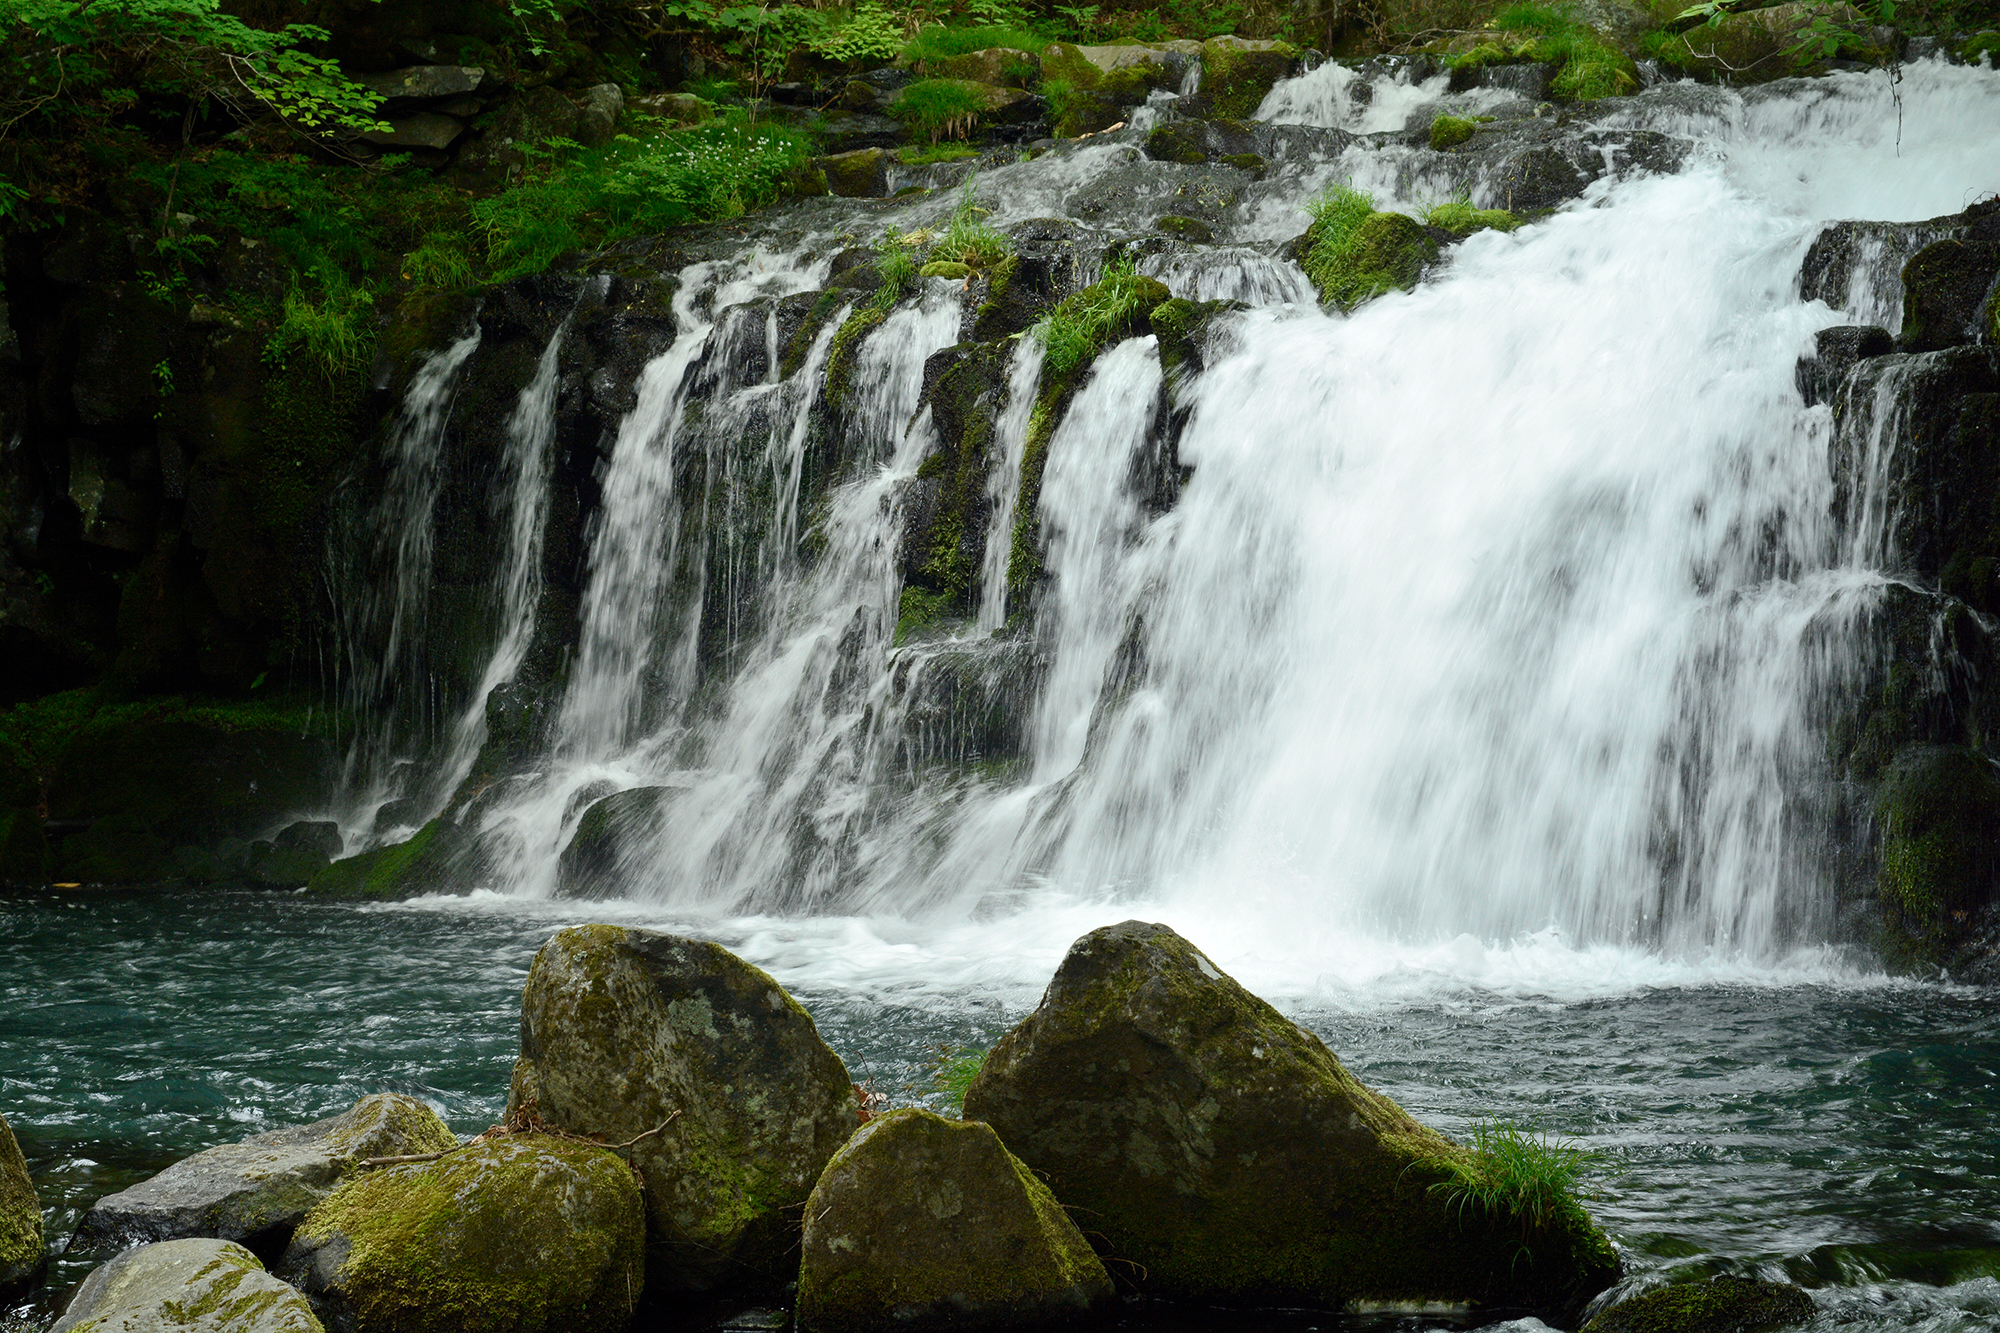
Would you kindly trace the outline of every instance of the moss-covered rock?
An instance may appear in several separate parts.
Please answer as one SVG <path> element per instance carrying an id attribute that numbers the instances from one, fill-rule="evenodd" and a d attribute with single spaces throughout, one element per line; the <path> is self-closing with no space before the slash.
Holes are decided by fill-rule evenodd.
<path id="1" fill-rule="evenodd" d="M 1304 255 L 1302 266 L 1318 287 L 1325 302 L 1349 312 L 1369 300 L 1392 290 L 1411 290 L 1440 255 L 1438 243 L 1413 219 L 1401 213 L 1373 211 L 1351 229 L 1336 228 L 1330 220 L 1316 221 L 1300 242 Z"/>
<path id="2" fill-rule="evenodd" d="M 71 1245 L 79 1253 L 109 1253 L 137 1244 L 189 1237 L 211 1237 L 239 1242 L 266 1258 L 276 1259 L 305 1215 L 363 1160 L 372 1157 L 440 1152 L 457 1146 L 457 1138 L 430 1108 L 408 1096 L 384 1093 L 366 1096 L 341 1115 L 215 1147 L 173 1164 L 161 1173 L 95 1203 L 79 1226 Z"/>
<path id="3" fill-rule="evenodd" d="M 1878 885 L 1891 938 L 1891 959 L 1935 966 L 1949 964 L 1958 944 L 1980 924 L 1983 913 L 2000 899 L 2000 782 L 1989 759 L 1963 746 L 1919 745 L 1904 749 L 1891 763 L 1877 793 L 1877 814 L 1881 835 Z"/>
<path id="4" fill-rule="evenodd" d="M 39 1202 L 22 1153 L 8 1123 L 0 1117 L 0 1300 L 33 1280 L 42 1270 L 44 1262 L 42 1217 Z"/>
<path id="5" fill-rule="evenodd" d="M 1468 118 L 1440 114 L 1431 123 L 1428 134 L 1428 146 L 1436 151 L 1444 151 L 1469 141 L 1476 134 L 1477 124 Z"/>
<path id="6" fill-rule="evenodd" d="M 559 859 L 555 897 L 570 899 L 597 899 L 622 896 L 638 866 L 635 855 L 658 839 L 664 803 L 677 794 L 677 789 L 653 786 L 629 789 L 606 796 L 587 808 Z"/>
<path id="7" fill-rule="evenodd" d="M 1198 219 L 1169 214 L 1161 216 L 1155 223 L 1156 230 L 1185 241 L 1198 244 L 1208 244 L 1214 240 L 1213 232 L 1208 224 Z"/>
<path id="8" fill-rule="evenodd" d="M 542 1134 L 513 1134 L 476 1142 L 431 1162 L 392 1166 L 352 1176 L 309 1213 L 292 1240 L 279 1269 L 311 1297 L 330 1326 L 360 1333 L 462 1333 L 589 1333 L 624 1329 L 636 1306 L 644 1281 L 645 1223 L 640 1187 L 631 1167 L 612 1151 Z"/>
<path id="9" fill-rule="evenodd" d="M 1231 118 L 1247 118 L 1254 114 L 1275 83 L 1291 74 L 1297 63 L 1297 51 L 1284 42 L 1223 36 L 1204 42 L 1201 48 L 1202 80 L 1194 102 L 1204 115 Z"/>
<path id="10" fill-rule="evenodd" d="M 353 856 L 334 861 L 311 877 L 306 890 L 313 895 L 333 898 L 391 901 L 427 894 L 463 891 L 467 885 L 465 867 L 472 848 L 472 838 L 457 824 L 441 816 L 425 824 L 407 841 L 371 849 Z"/>
<path id="11" fill-rule="evenodd" d="M 1047 1187 L 1004 1147 L 990 1125 L 943 1119 L 929 1110 L 903 1109 L 869 1121 L 831 1160 L 807 1202 L 798 1295 L 798 1324 L 813 1333 L 853 1333 L 1031 1326 L 1086 1313 L 1113 1300 L 1113 1287 L 1099 1259 Z"/>
<path id="12" fill-rule="evenodd" d="M 97 1268 L 86 1278 L 53 1329 L 66 1333 L 323 1333 L 323 1327 L 302 1293 L 268 1273 L 253 1253 L 233 1242 L 211 1239 L 181 1239 L 133 1248 Z"/>
<path id="13" fill-rule="evenodd" d="M 1903 324 L 1897 341 L 1900 351 L 1925 352 L 1981 340 L 1994 309 L 1996 275 L 2000 275 L 2000 242 L 1944 239 L 1923 248 L 1906 263 L 1901 274 L 1904 293 Z"/>
<path id="14" fill-rule="evenodd" d="M 1041 74 L 1045 86 L 1052 80 L 1076 91 L 1094 94 L 1124 107 L 1142 104 L 1152 90 L 1177 88 L 1186 57 L 1146 44 L 1086 46 L 1060 42 L 1048 45 L 1040 54 Z"/>
<path id="15" fill-rule="evenodd" d="M 522 1054 L 515 1067 L 508 1107 L 509 1123 L 545 1125 L 618 1143 L 657 1129 L 631 1150 L 645 1183 L 649 1282 L 662 1291 L 776 1285 L 792 1276 L 802 1205 L 830 1156 L 860 1123 L 852 1082 L 839 1058 L 822 1042 L 809 1015 L 768 976 L 713 943 L 649 931 L 594 924 L 562 930 L 537 953 L 523 993 Z"/>
<path id="16" fill-rule="evenodd" d="M 813 165 L 824 172 L 828 191 L 836 196 L 861 198 L 879 198 L 888 195 L 888 168 L 892 158 L 887 150 L 877 147 L 867 147 L 816 159 Z"/>
<path id="17" fill-rule="evenodd" d="M 1015 48 L 995 47 L 921 62 L 916 71 L 924 77 L 956 79 L 1002 87 L 1027 88 L 1040 76 L 1041 64 L 1038 55 Z"/>
<path id="18" fill-rule="evenodd" d="M 1101 1237 L 1104 1252 L 1130 1262 L 1144 1292 L 1174 1299 L 1341 1308 L 1354 1299 L 1470 1302 L 1481 1306 L 1571 1312 L 1614 1279 L 1619 1264 L 1606 1238 L 1567 1194 L 1539 1220 L 1454 1205 L 1450 1181 L 1482 1162 L 1356 1080 L 1324 1045 L 1227 977 L 1194 946 L 1165 926 L 1128 922 L 1092 932 L 1073 945 L 1036 1010 L 997 1044 L 965 1097 L 966 1117 L 984 1120 Z"/>
<path id="19" fill-rule="evenodd" d="M 1816 1308 L 1807 1293 L 1795 1285 L 1721 1275 L 1704 1282 L 1677 1284 L 1655 1289 L 1606 1309 L 1587 1323 L 1581 1333 L 1771 1333 L 1805 1324 L 1813 1318 Z"/>

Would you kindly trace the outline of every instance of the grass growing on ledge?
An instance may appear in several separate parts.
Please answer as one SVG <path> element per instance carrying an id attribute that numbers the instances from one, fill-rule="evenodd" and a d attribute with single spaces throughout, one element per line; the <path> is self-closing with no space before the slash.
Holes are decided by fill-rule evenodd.
<path id="1" fill-rule="evenodd" d="M 903 64 L 914 64 L 928 60 L 939 60 L 993 48 L 1001 48 L 1039 53 L 1051 40 L 1028 29 L 1012 25 L 997 25 L 966 27 L 951 27 L 935 24 L 922 28 L 903 48 L 900 59 Z"/>
<path id="2" fill-rule="evenodd" d="M 932 1084 L 940 1095 L 941 1104 L 951 1115 L 962 1117 L 965 1095 L 982 1068 L 991 1051 L 984 1049 L 945 1046 L 939 1048 L 937 1059 L 931 1069 Z"/>
<path id="3" fill-rule="evenodd" d="M 914 145 L 904 146 L 898 150 L 898 160 L 905 165 L 916 166 L 964 159 L 979 156 L 979 150 L 967 144 L 947 142 L 920 147 Z"/>
<path id="4" fill-rule="evenodd" d="M 1442 1196 L 1463 1223 L 1468 1209 L 1497 1219 L 1512 1217 L 1520 1222 L 1524 1240 L 1565 1217 L 1583 1213 L 1579 1200 L 1582 1176 L 1601 1160 L 1598 1155 L 1568 1141 L 1495 1120 L 1476 1124 L 1470 1158 L 1441 1158 L 1435 1163 L 1448 1178 L 1430 1186 L 1431 1193 Z"/>
<path id="5" fill-rule="evenodd" d="M 1496 12 L 1489 27 L 1515 40 L 1485 43 L 1446 62 L 1453 68 L 1474 67 L 1515 58 L 1552 62 L 1561 66 L 1550 87 L 1551 96 L 1564 101 L 1590 100 L 1637 91 L 1636 71 L 1628 57 L 1607 42 L 1566 7 L 1517 2 Z"/>
<path id="6" fill-rule="evenodd" d="M 962 139 L 970 133 L 987 107 L 986 97 L 978 84 L 956 79 L 924 79 L 908 85 L 900 92 L 889 108 L 889 114 L 928 136 L 933 145 L 945 137 Z"/>
<path id="7" fill-rule="evenodd" d="M 1425 223 L 1462 237 L 1485 228 L 1508 232 L 1521 226 L 1521 219 L 1507 210 L 1474 208 L 1468 197 L 1460 196 L 1444 203 L 1434 205 L 1427 210 L 1423 219 Z"/>

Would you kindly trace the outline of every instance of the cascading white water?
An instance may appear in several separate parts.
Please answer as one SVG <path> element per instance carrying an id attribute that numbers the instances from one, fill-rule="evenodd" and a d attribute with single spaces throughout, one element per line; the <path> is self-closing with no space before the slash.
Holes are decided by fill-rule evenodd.
<path id="1" fill-rule="evenodd" d="M 341 674 L 349 708 L 359 723 L 344 764 L 342 789 L 332 803 L 344 827 L 368 827 L 378 806 L 395 795 L 398 772 L 434 735 L 437 705 L 434 678 L 423 653 L 434 540 L 433 519 L 442 481 L 442 439 L 463 367 L 481 343 L 481 329 L 475 324 L 471 331 L 445 349 L 427 357 L 412 376 L 388 438 L 388 473 L 362 520 L 363 532 L 336 534 L 332 574 L 341 590 L 335 601 L 343 617 Z M 357 579 L 347 573 L 345 552 L 359 548 L 368 575 Z"/>
<path id="2" fill-rule="evenodd" d="M 1200 375 L 1174 385 L 1179 462 L 1193 473 L 1165 513 L 1143 503 L 1140 480 L 1164 428 L 1157 350 L 1140 338 L 1103 355 L 1055 431 L 1039 493 L 1045 584 L 1035 623 L 1004 639 L 1006 514 L 988 516 L 979 615 L 958 638 L 894 645 L 901 490 L 931 442 L 917 403 L 925 357 L 959 336 L 955 287 L 935 280 L 862 343 L 848 418 L 880 465 L 835 487 L 816 522 L 826 548 L 805 572 L 773 578 L 759 632 L 700 710 L 635 687 L 656 715 L 624 702 L 591 755 L 563 751 L 508 817 L 533 827 L 504 883 L 516 893 L 547 894 L 554 861 L 590 791 L 649 784 L 675 789 L 630 898 L 675 913 L 847 912 L 924 920 L 932 948 L 992 950 L 991 927 L 950 925 L 1005 914 L 1010 947 L 1037 959 L 1107 913 L 1143 912 L 1181 924 L 1262 987 L 1297 991 L 1327 972 L 1502 968 L 1510 940 L 1559 969 L 1589 968 L 1587 950 L 1640 946 L 1656 957 L 1769 959 L 1819 938 L 1825 912 L 1796 798 L 1825 776 L 1807 716 L 1842 637 L 1882 587 L 1881 552 L 1833 521 L 1829 410 L 1800 403 L 1792 368 L 1821 326 L 1883 311 L 1885 298 L 1850 285 L 1850 313 L 1795 297 L 1799 259 L 1824 220 L 1939 216 L 2000 184 L 2000 150 L 1961 127 L 2000 114 L 2000 81 L 1942 66 L 1911 66 L 1902 85 L 1903 134 L 1881 77 L 1843 76 L 1752 99 L 1718 89 L 1630 108 L 1623 123 L 1696 140 L 1680 175 L 1600 181 L 1581 202 L 1516 233 L 1477 233 L 1413 294 L 1391 294 L 1344 318 L 1301 303 L 1295 279 L 1225 290 L 1261 307 L 1224 323 Z M 912 695 L 969 661 L 994 671 L 1004 649 L 1033 664 L 1024 755 L 1013 767 L 911 767 L 902 727 Z M 1375 184 L 1379 205 L 1415 209 L 1429 184 L 1360 145 L 1335 162 L 1298 164 L 1247 204 L 1235 238 L 1296 233 L 1304 196 L 1342 174 Z M 1111 144 L 981 177 L 995 222 L 1045 214 L 1132 151 Z M 630 558 L 648 594 L 615 627 L 712 596 L 698 562 L 616 552 L 609 497 L 592 569 Z M 991 500 L 1015 495 L 1032 354 L 1018 349 L 992 443 Z M 688 362 L 668 386 L 648 383 L 625 431 L 655 439 Z M 693 653 L 698 626 L 645 630 L 660 653 Z M 776 386 L 735 386 L 702 401 L 714 413 Z M 579 668 L 565 709 L 586 703 Z M 813 926 L 780 932 L 802 950 Z"/>
<path id="3" fill-rule="evenodd" d="M 1043 361 L 1042 340 L 1029 337 L 1018 342 L 1009 371 L 1007 404 L 997 423 L 994 444 L 999 460 L 989 478 L 988 499 L 991 506 L 981 574 L 982 597 L 977 625 L 988 634 L 1003 627 L 1006 617 L 1008 568 L 1015 509 L 1019 497 L 1023 459 L 1034 401 Z"/>

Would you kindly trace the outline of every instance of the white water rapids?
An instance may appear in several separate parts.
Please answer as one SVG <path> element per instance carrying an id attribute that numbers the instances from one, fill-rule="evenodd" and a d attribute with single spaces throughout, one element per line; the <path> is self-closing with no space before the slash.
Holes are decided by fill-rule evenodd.
<path id="1" fill-rule="evenodd" d="M 1166 407 L 1153 339 L 1130 340 L 1103 355 L 1054 435 L 1039 499 L 1047 582 L 1031 623 L 1007 624 L 992 520 L 980 613 L 953 638 L 895 645 L 902 491 L 935 439 L 919 400 L 926 357 L 959 339 L 958 284 L 934 279 L 863 342 L 854 376 L 863 470 L 839 481 L 822 511 L 798 513 L 797 474 L 828 341 L 791 380 L 737 384 L 719 345 L 765 335 L 761 316 L 731 324 L 726 301 L 817 287 L 824 262 L 764 254 L 687 273 L 681 339 L 646 371 L 605 481 L 580 648 L 545 762 L 472 816 L 498 854 L 498 878 L 473 901 L 520 906 L 552 893 L 557 859 L 591 798 L 628 786 L 668 787 L 656 836 L 621 903 L 552 905 L 549 912 L 695 923 L 761 962 L 834 985 L 968 987 L 1011 994 L 1039 981 L 1077 933 L 1129 915 L 1171 922 L 1257 989 L 1293 995 L 1435 976 L 1575 994 L 1684 978 L 1834 975 L 1828 903 L 1798 799 L 1828 775 L 1806 711 L 1835 670 L 1840 633 L 1883 586 L 1879 551 L 1844 537 L 1830 516 L 1829 409 L 1801 404 L 1793 365 L 1829 323 L 1894 321 L 1894 280 L 1858 283 L 1852 311 L 1797 299 L 1799 261 L 1824 221 L 1942 216 L 1999 187 L 1999 75 L 1927 63 L 1906 69 L 1897 109 L 1883 75 L 1841 75 L 1750 97 L 1714 90 L 1628 112 L 1629 124 L 1695 140 L 1679 174 L 1600 181 L 1582 200 L 1516 233 L 1476 233 L 1414 292 L 1386 295 L 1345 318 L 1304 302 L 1297 269 L 1252 248 L 1218 265 L 1153 266 L 1181 295 L 1250 301 L 1177 401 L 1190 408 L 1178 454 L 1193 473 L 1170 511 L 1149 511 L 1133 476 Z M 703 599 L 732 596 L 680 550 L 679 450 L 717 449 L 757 406 L 776 506 L 751 563 L 760 609 L 731 634 L 727 687 L 692 697 Z M 1034 658 L 1037 687 L 1009 700 L 1028 739 L 1019 763 L 943 765 L 912 761 L 908 710 L 930 672 L 1002 673 L 1009 652 Z M 1398 197 L 1394 147 L 1363 145 L 1267 181 L 1234 242 L 1254 246 L 1301 230 L 1304 198 L 1347 176 L 1375 187 L 1379 206 L 1422 211 L 1423 180 Z M 976 189 L 999 223 L 1044 213 L 1133 148 L 1109 146 L 985 173 Z M 1268 117 L 1368 130 L 1440 90 L 1391 85 L 1363 107 L 1348 98 L 1352 77 L 1319 71 L 1271 94 Z M 1001 404 L 990 498 L 1005 506 L 1019 493 L 1025 406 Z M 809 566 L 790 560 L 790 535 L 816 524 L 824 542 Z M 1011 392 L 1032 384 L 1039 357 L 1019 353 Z"/>

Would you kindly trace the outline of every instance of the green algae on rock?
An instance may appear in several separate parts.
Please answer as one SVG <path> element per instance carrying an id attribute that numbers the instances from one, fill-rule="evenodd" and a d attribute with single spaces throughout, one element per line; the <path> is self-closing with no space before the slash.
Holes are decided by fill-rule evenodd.
<path id="1" fill-rule="evenodd" d="M 1882 836 L 1878 884 L 1890 937 L 1884 943 L 1892 962 L 1945 966 L 1996 900 L 1996 861 L 2000 861 L 2000 783 L 1988 758 L 1964 746 L 1914 745 L 1898 753 L 1883 778 L 1875 800 Z"/>
<path id="2" fill-rule="evenodd" d="M 1010 1149 L 1047 1180 L 1064 1205 L 1088 1217 L 1104 1252 L 1134 1264 L 1144 1292 L 1170 1299 L 1341 1308 L 1356 1300 L 1472 1302 L 1483 1308 L 1572 1313 L 1616 1276 L 1619 1263 L 1608 1242 L 1573 1198 L 1562 1198 L 1535 1227 L 1530 1219 L 1454 1206 L 1448 1197 L 1453 1165 L 1474 1164 L 1476 1158 L 1355 1079 L 1323 1044 L 1226 976 L 1194 946 L 1165 926 L 1128 922 L 1091 932 L 1073 945 L 1036 1010 L 997 1044 L 966 1096 L 966 1116 L 990 1122 Z"/>
<path id="3" fill-rule="evenodd" d="M 390 901 L 426 894 L 459 890 L 462 886 L 457 864 L 471 841 L 458 825 L 441 816 L 422 826 L 405 842 L 378 847 L 332 863 L 313 875 L 306 888 L 311 895 L 333 898 Z"/>
<path id="4" fill-rule="evenodd" d="M 42 1270 L 44 1261 L 43 1230 L 40 1205 L 21 1150 L 6 1120 L 0 1117 L 0 1298 L 33 1280 Z"/>
<path id="5" fill-rule="evenodd" d="M 1202 77 L 1195 101 L 1209 116 L 1237 119 L 1252 117 L 1273 86 L 1292 72 L 1297 62 L 1297 51 L 1285 42 L 1222 36 L 1205 41 L 1201 47 Z"/>
<path id="6" fill-rule="evenodd" d="M 648 1282 L 658 1291 L 775 1286 L 792 1275 L 802 1206 L 829 1158 L 861 1122 L 846 1067 L 821 1039 L 809 1014 L 767 975 L 713 943 L 651 931 L 591 924 L 562 930 L 537 953 L 523 993 L 521 1057 L 514 1068 L 508 1119 L 620 1143 L 655 1130 L 630 1151 L 645 1183 Z"/>
<path id="7" fill-rule="evenodd" d="M 330 1325 L 360 1333 L 593 1333 L 623 1329 L 635 1309 L 644 1281 L 645 1222 L 639 1183 L 627 1163 L 607 1149 L 542 1134 L 513 1134 L 476 1142 L 433 1161 L 386 1167 L 348 1178 L 304 1219 L 279 1268 L 314 1300 Z"/>
<path id="8" fill-rule="evenodd" d="M 1704 1282 L 1668 1285 L 1615 1304 L 1588 1321 L 1581 1333 L 1771 1333 L 1811 1321 L 1816 1309 L 1807 1293 L 1797 1286 L 1723 1275 Z"/>
<path id="9" fill-rule="evenodd" d="M 176 1163 L 155 1176 L 96 1202 L 79 1225 L 71 1245 L 80 1253 L 109 1252 L 142 1243 L 200 1235 L 236 1241 L 271 1259 L 281 1253 L 301 1219 L 365 1158 L 446 1151 L 457 1146 L 457 1139 L 431 1108 L 409 1096 L 384 1093 L 365 1097 L 341 1115 L 215 1147 Z"/>
<path id="10" fill-rule="evenodd" d="M 677 794 L 677 789 L 658 786 L 642 786 L 610 794 L 588 806 L 558 861 L 555 897 L 565 899 L 597 899 L 622 896 L 634 869 L 633 856 L 659 835 L 665 804 Z"/>
<path id="11" fill-rule="evenodd" d="M 189 1238 L 140 1246 L 123 1253 L 94 1269 L 80 1286 L 52 1333 L 325 1333 L 305 1295 L 268 1273 L 253 1253 L 234 1242 L 209 1238 Z"/>
<path id="12" fill-rule="evenodd" d="M 799 1325 L 813 1333 L 886 1333 L 891 1329 L 1028 1327 L 1089 1313 L 1114 1299 L 1114 1290 L 1102 1264 L 1050 1190 L 1005 1148 L 989 1124 L 949 1121 L 925 1109 L 902 1109 L 869 1121 L 831 1160 L 807 1202 L 798 1296 Z"/>
<path id="13" fill-rule="evenodd" d="M 1314 220 L 1299 242 L 1303 268 L 1326 302 L 1346 312 L 1390 290 L 1411 290 L 1439 254 L 1438 243 L 1413 219 L 1399 213 L 1375 211 L 1369 194 L 1338 185 L 1310 205 Z"/>

